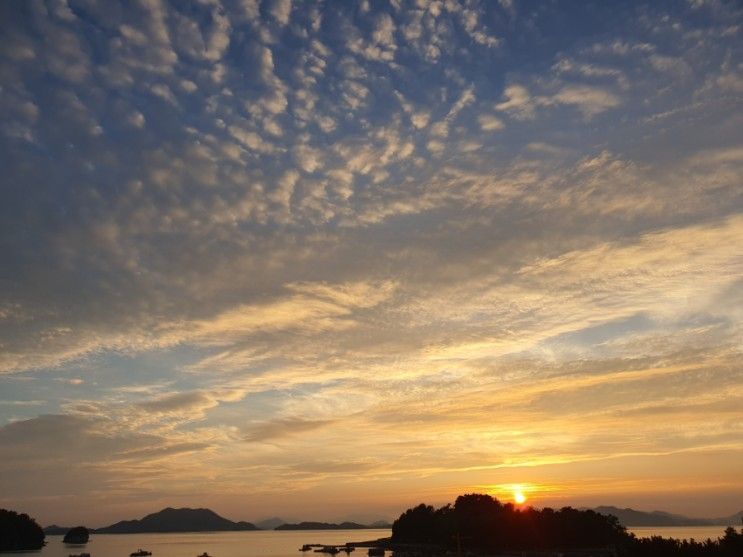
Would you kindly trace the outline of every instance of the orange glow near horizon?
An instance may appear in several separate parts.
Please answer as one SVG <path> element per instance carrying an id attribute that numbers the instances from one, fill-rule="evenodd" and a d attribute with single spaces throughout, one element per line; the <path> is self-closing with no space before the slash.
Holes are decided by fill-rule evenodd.
<path id="1" fill-rule="evenodd" d="M 532 484 L 515 483 L 513 484 L 504 484 L 488 486 L 485 491 L 493 496 L 503 502 L 511 501 L 516 505 L 524 505 L 530 498 L 532 493 L 542 491 L 547 491 L 548 488 Z"/>

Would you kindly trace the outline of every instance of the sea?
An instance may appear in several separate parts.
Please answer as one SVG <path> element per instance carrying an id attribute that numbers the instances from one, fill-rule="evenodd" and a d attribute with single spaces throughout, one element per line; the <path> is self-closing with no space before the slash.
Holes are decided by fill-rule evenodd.
<path id="1" fill-rule="evenodd" d="M 316 544 L 339 545 L 349 542 L 367 541 L 390 536 L 390 529 L 366 529 L 362 530 L 332 530 L 213 532 L 207 533 L 137 534 L 93 534 L 86 546 L 73 546 L 64 544 L 61 536 L 47 536 L 47 545 L 39 551 L 6 553 L 0 552 L 0 557 L 7 557 L 23 555 L 38 555 L 42 557 L 67 557 L 84 552 L 90 553 L 91 557 L 127 557 L 140 548 L 152 552 L 152 557 L 198 557 L 205 552 L 214 557 L 309 557 L 316 554 L 299 552 L 302 544 Z M 724 526 L 694 526 L 690 527 L 638 527 L 628 529 L 639 537 L 659 536 L 701 540 L 723 536 Z M 351 556 L 366 557 L 366 548 L 358 548 Z M 338 556 L 346 556 L 342 551 Z"/>
<path id="2" fill-rule="evenodd" d="M 198 557 L 205 552 L 214 557 L 322 557 L 314 552 L 303 553 L 299 551 L 303 544 L 341 545 L 353 541 L 368 541 L 391 536 L 390 529 L 364 529 L 360 530 L 317 530 L 280 531 L 272 530 L 229 532 L 129 534 L 92 534 L 86 546 L 73 546 L 64 544 L 61 536 L 46 536 L 47 545 L 39 551 L 22 552 L 22 555 L 38 555 L 42 557 L 66 557 L 84 552 L 90 553 L 91 557 L 128 557 L 131 553 L 141 549 L 153 552 L 151 557 Z M 360 548 L 350 555 L 357 557 L 367 557 L 367 549 Z M 19 557 L 20 553 L 0 553 L 1 557 Z M 345 557 L 346 553 L 337 554 Z"/>

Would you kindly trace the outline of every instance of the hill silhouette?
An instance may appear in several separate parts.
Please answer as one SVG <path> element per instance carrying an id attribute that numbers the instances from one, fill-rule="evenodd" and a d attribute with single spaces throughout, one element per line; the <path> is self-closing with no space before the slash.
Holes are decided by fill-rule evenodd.
<path id="1" fill-rule="evenodd" d="M 289 522 L 279 517 L 271 517 L 255 522 L 255 524 L 259 529 L 266 530 L 272 530 L 284 524 Z"/>
<path id="2" fill-rule="evenodd" d="M 621 524 L 626 527 L 639 526 L 713 526 L 717 525 L 724 526 L 736 525 L 740 524 L 743 511 L 737 513 L 726 517 L 713 518 L 709 519 L 701 518 L 693 518 L 661 511 L 650 511 L 652 512 L 640 511 L 629 508 L 620 508 L 613 506 L 600 506 L 591 509 L 601 514 L 616 516 Z"/>
<path id="3" fill-rule="evenodd" d="M 95 529 L 96 533 L 149 533 L 219 531 L 238 531 L 257 530 L 257 526 L 247 522 L 233 522 L 220 516 L 210 509 L 173 508 L 169 507 L 158 512 L 148 515 L 141 519 L 121 521 L 106 527 Z"/>
<path id="4" fill-rule="evenodd" d="M 65 535 L 73 527 L 59 526 L 55 524 L 43 528 L 44 535 Z M 90 532 L 93 532 L 93 529 L 89 529 Z"/>
<path id="5" fill-rule="evenodd" d="M 343 522 L 339 524 L 334 523 L 314 522 L 307 521 L 294 524 L 283 524 L 275 528 L 275 530 L 334 530 L 357 529 L 367 529 L 371 527 L 353 522 Z"/>

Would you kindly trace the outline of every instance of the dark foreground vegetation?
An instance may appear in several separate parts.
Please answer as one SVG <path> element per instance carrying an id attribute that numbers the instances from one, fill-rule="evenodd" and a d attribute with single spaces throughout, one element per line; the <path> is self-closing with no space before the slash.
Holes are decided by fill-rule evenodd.
<path id="1" fill-rule="evenodd" d="M 433 549 L 470 551 L 490 555 L 513 551 L 541 551 L 602 550 L 602 554 L 625 556 L 650 557 L 743 556 L 743 534 L 732 528 L 727 529 L 722 539 L 703 542 L 687 542 L 662 538 L 638 539 L 627 531 L 614 516 L 601 514 L 590 510 L 578 510 L 568 507 L 557 510 L 549 509 L 518 508 L 509 503 L 503 504 L 488 495 L 470 494 L 458 497 L 454 505 L 447 505 L 438 509 L 422 504 L 403 513 L 392 525 L 392 544 L 429 548 L 428 553 L 434 553 Z"/>
<path id="2" fill-rule="evenodd" d="M 41 527 L 37 524 L 35 520 L 25 514 L 21 514 L 0 508 L 0 551 L 31 550 L 40 549 L 44 544 L 45 536 Z"/>
<path id="3" fill-rule="evenodd" d="M 738 533 L 732 526 L 725 529 L 723 537 L 715 540 L 708 540 L 700 542 L 692 540 L 688 541 L 655 536 L 650 538 L 634 539 L 630 551 L 624 554 L 640 557 L 695 557 L 710 556 L 739 557 L 743 556 L 743 529 Z"/>

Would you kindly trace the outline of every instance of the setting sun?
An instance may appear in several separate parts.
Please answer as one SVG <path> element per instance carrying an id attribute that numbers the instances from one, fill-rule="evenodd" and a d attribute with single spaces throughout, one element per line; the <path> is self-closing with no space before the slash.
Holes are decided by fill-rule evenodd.
<path id="1" fill-rule="evenodd" d="M 513 496 L 515 502 L 520 505 L 526 502 L 527 498 L 522 491 L 518 490 L 515 490 Z"/>

